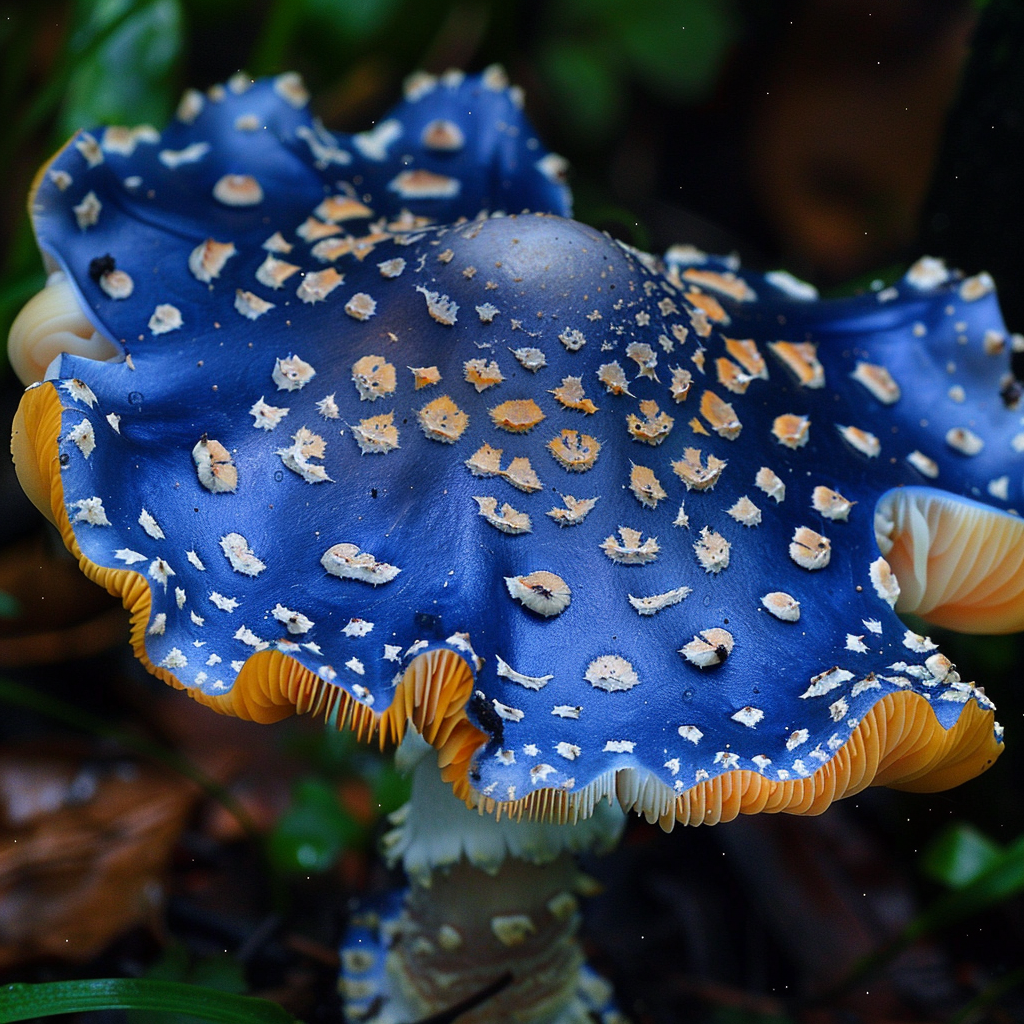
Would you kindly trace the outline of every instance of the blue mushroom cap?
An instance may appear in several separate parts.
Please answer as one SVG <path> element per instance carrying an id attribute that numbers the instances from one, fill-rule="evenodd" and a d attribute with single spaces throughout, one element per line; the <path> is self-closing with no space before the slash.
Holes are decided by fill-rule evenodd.
<path id="1" fill-rule="evenodd" d="M 88 569 L 144 611 L 136 646 L 158 673 L 213 704 L 247 682 L 248 665 L 276 650 L 308 681 L 383 713 L 416 655 L 440 649 L 460 653 L 475 674 L 466 713 L 476 730 L 458 779 L 464 796 L 507 804 L 557 793 L 561 813 L 584 813 L 608 793 L 654 817 L 701 818 L 687 795 L 727 776 L 764 781 L 760 806 L 872 748 L 871 768 L 836 791 L 880 780 L 927 788 L 980 772 L 1002 749 L 988 698 L 897 617 L 895 607 L 956 624 L 1018 628 L 1021 586 L 993 551 L 1019 551 L 1023 437 L 1009 373 L 1008 339 L 989 280 L 956 276 L 923 259 L 892 289 L 827 303 L 787 275 L 759 275 L 685 248 L 656 260 L 566 217 L 569 195 L 497 72 L 415 81 L 394 114 L 364 135 L 336 137 L 311 120 L 292 76 L 185 99 L 180 120 L 158 139 L 83 132 L 48 165 L 32 204 L 40 246 L 71 278 L 85 309 L 126 358 L 106 364 L 66 355 L 25 401 L 57 403 L 58 521 L 63 516 Z M 898 768 L 897 716 L 934 738 Z"/>

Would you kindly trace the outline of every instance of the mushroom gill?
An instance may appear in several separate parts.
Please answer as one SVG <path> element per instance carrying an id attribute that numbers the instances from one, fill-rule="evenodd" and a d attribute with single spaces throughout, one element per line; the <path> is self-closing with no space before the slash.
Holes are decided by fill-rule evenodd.
<path id="1" fill-rule="evenodd" d="M 981 504 L 932 489 L 911 487 L 888 491 L 880 499 L 875 510 L 875 528 L 878 545 L 899 582 L 900 592 L 896 611 L 915 614 L 936 625 L 968 633 L 1008 633 L 1024 629 L 1024 522 L 1018 517 Z"/>
<path id="2" fill-rule="evenodd" d="M 8 352 L 12 366 L 20 380 L 27 385 L 44 379 L 48 365 L 61 353 L 69 353 L 100 361 L 112 360 L 120 356 L 120 350 L 97 330 L 86 315 L 76 294 L 64 273 L 59 271 L 51 274 L 46 286 L 28 301 L 19 313 L 10 330 Z"/>

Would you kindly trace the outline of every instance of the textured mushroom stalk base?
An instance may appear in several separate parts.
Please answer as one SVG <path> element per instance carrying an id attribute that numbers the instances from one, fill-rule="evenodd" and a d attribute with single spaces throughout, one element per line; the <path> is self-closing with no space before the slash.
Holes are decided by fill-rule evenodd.
<path id="1" fill-rule="evenodd" d="M 625 1024 L 627 1019 L 613 1007 L 610 986 L 587 967 L 577 936 L 578 915 L 571 889 L 577 870 L 570 856 L 563 856 L 555 864 L 539 867 L 512 860 L 493 877 L 464 863 L 447 872 L 439 872 L 428 889 L 415 883 L 386 909 L 364 911 L 354 918 L 342 952 L 343 968 L 341 987 L 347 1020 L 372 1024 L 410 1024 L 485 996 L 478 1005 L 457 1016 L 460 1024 L 594 1024 Z"/>
<path id="2" fill-rule="evenodd" d="M 407 891 L 355 916 L 344 944 L 341 989 L 348 1019 L 383 1024 L 407 1024 L 491 994 L 457 1018 L 466 1024 L 512 1021 L 524 1024 L 589 1024 L 596 1019 L 606 1024 L 625 1021 L 610 1002 L 611 988 L 587 968 L 577 935 L 580 920 L 578 894 L 586 886 L 573 857 L 574 852 L 609 850 L 621 833 L 624 818 L 619 808 L 603 803 L 591 817 L 575 826 L 492 818 L 467 809 L 441 780 L 431 748 L 411 731 L 400 748 L 398 762 L 414 769 L 411 801 L 392 817 L 397 827 L 384 838 L 384 852 L 390 864 L 402 863 L 411 882 Z"/>

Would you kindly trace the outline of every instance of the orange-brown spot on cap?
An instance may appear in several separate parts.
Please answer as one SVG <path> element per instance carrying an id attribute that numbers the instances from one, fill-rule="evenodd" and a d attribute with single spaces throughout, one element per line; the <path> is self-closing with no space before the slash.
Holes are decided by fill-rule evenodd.
<path id="1" fill-rule="evenodd" d="M 755 478 L 755 485 L 778 503 L 784 500 L 786 491 L 785 484 L 771 468 L 761 466 L 758 471 Z"/>
<path id="2" fill-rule="evenodd" d="M 436 366 L 431 366 L 427 367 L 407 367 L 413 373 L 415 390 L 438 384 L 441 380 L 441 374 Z"/>
<path id="3" fill-rule="evenodd" d="M 306 273 L 296 292 L 301 301 L 310 304 L 323 300 L 343 282 L 344 276 L 333 268 L 328 268 L 322 271 Z"/>
<path id="4" fill-rule="evenodd" d="M 827 519 L 846 521 L 854 503 L 837 492 L 825 486 L 815 486 L 812 496 L 812 507 Z"/>
<path id="5" fill-rule="evenodd" d="M 939 473 L 939 467 L 936 461 L 919 450 L 914 450 L 906 456 L 906 461 L 924 476 L 930 479 L 934 479 L 938 477 Z"/>
<path id="6" fill-rule="evenodd" d="M 703 527 L 700 532 L 698 540 L 693 545 L 694 551 L 700 564 L 706 572 L 716 574 L 729 566 L 731 545 L 722 535 L 708 527 Z"/>
<path id="7" fill-rule="evenodd" d="M 255 273 L 255 277 L 260 284 L 275 289 L 281 288 L 286 280 L 301 269 L 299 266 L 277 258 L 269 253 Z"/>
<path id="8" fill-rule="evenodd" d="M 616 563 L 633 565 L 646 564 L 655 560 L 660 550 L 656 538 L 652 537 L 643 540 L 641 531 L 621 526 L 618 528 L 619 540 L 613 535 L 608 536 L 600 545 L 605 554 Z"/>
<path id="9" fill-rule="evenodd" d="M 640 403 L 640 411 L 642 419 L 635 414 L 631 413 L 627 415 L 627 429 L 631 436 L 636 440 L 644 442 L 652 446 L 660 445 L 667 437 L 671 431 L 674 421 L 668 414 L 660 411 L 657 403 L 653 400 L 645 400 Z"/>
<path id="10" fill-rule="evenodd" d="M 779 443 L 791 449 L 797 449 L 805 445 L 809 439 L 810 421 L 807 416 L 792 414 L 783 414 L 774 419 L 772 429 L 772 433 Z"/>
<path id="11" fill-rule="evenodd" d="M 361 420 L 358 425 L 351 427 L 352 433 L 358 444 L 362 453 L 385 454 L 399 447 L 399 432 L 393 421 L 393 413 L 389 413 Z"/>
<path id="12" fill-rule="evenodd" d="M 685 298 L 710 320 L 720 324 L 726 325 L 730 323 L 730 317 L 715 297 L 703 292 L 692 289 L 685 293 Z M 701 330 L 694 324 L 695 328 L 700 335 Z"/>
<path id="13" fill-rule="evenodd" d="M 196 465 L 199 482 L 212 493 L 229 493 L 235 491 L 238 481 L 238 472 L 227 449 L 219 441 L 209 438 L 204 434 L 193 450 L 192 454 Z"/>
<path id="14" fill-rule="evenodd" d="M 564 377 L 561 385 L 550 392 L 563 407 L 583 412 L 591 415 L 599 410 L 591 399 L 585 397 L 584 390 L 581 377 Z"/>
<path id="15" fill-rule="evenodd" d="M 533 399 L 513 399 L 505 402 L 489 410 L 490 417 L 496 426 L 511 433 L 526 433 L 541 422 L 546 417 L 542 411 Z"/>
<path id="16" fill-rule="evenodd" d="M 190 254 L 188 261 L 188 265 L 191 272 L 196 279 L 204 283 L 209 283 L 219 276 L 229 258 L 238 251 L 232 242 L 222 243 L 209 238 L 194 248 Z"/>
<path id="17" fill-rule="evenodd" d="M 656 508 L 659 501 L 668 496 L 654 473 L 650 468 L 633 463 L 630 476 L 630 489 L 641 504 L 649 508 Z"/>
<path id="18" fill-rule="evenodd" d="M 469 418 L 448 395 L 444 395 L 429 403 L 416 413 L 422 429 L 428 438 L 445 443 L 453 443 L 460 438 L 468 426 Z"/>
<path id="19" fill-rule="evenodd" d="M 423 169 L 414 169 L 401 172 L 387 185 L 388 189 L 395 192 L 403 199 L 424 199 L 451 198 L 459 194 L 462 185 L 457 178 L 439 174 Z"/>
<path id="20" fill-rule="evenodd" d="M 793 539 L 789 546 L 789 555 L 795 563 L 808 570 L 819 570 L 824 568 L 829 564 L 831 553 L 831 545 L 829 539 L 806 527 L 802 526 L 795 529 Z"/>
<path id="21" fill-rule="evenodd" d="M 741 339 L 725 338 L 724 343 L 728 354 L 738 362 L 750 376 L 765 379 L 769 378 L 765 361 L 753 339 Z"/>
<path id="22" fill-rule="evenodd" d="M 489 477 L 501 475 L 500 461 L 503 450 L 491 447 L 489 444 L 485 443 L 465 461 L 465 465 L 469 468 L 473 476 L 480 477 Z"/>
<path id="23" fill-rule="evenodd" d="M 526 493 L 534 493 L 543 489 L 543 486 L 527 457 L 521 456 L 512 459 L 506 470 L 501 474 L 507 482 L 517 489 Z"/>
<path id="24" fill-rule="evenodd" d="M 837 424 L 837 429 L 845 441 L 856 450 L 869 457 L 877 457 L 880 452 L 880 442 L 878 438 L 869 432 L 853 426 L 842 426 Z"/>
<path id="25" fill-rule="evenodd" d="M 496 497 L 491 496 L 474 496 L 473 500 L 477 502 L 480 516 L 484 517 L 488 523 L 502 532 L 512 535 L 518 535 L 530 532 L 532 527 L 529 515 L 515 509 L 506 502 L 498 509 Z"/>
<path id="26" fill-rule="evenodd" d="M 311 244 L 318 241 L 341 233 L 341 228 L 334 224 L 322 221 L 310 215 L 296 230 L 296 234 L 305 241 Z"/>
<path id="27" fill-rule="evenodd" d="M 713 329 L 713 325 L 704 311 L 700 309 L 693 308 L 689 308 L 688 313 L 691 325 L 699 338 L 707 338 L 711 333 Z M 691 357 L 703 373 L 703 349 L 698 349 Z"/>
<path id="28" fill-rule="evenodd" d="M 717 377 L 719 383 L 732 393 L 744 394 L 754 378 L 745 372 L 740 366 L 729 359 L 724 357 L 718 357 L 715 362 Z"/>
<path id="29" fill-rule="evenodd" d="M 531 610 L 546 617 L 555 617 L 567 608 L 571 600 L 571 590 L 566 581 L 552 571 L 538 570 L 522 576 L 505 577 L 505 581 L 510 595 Z"/>
<path id="30" fill-rule="evenodd" d="M 795 622 L 799 620 L 800 614 L 800 602 L 786 592 L 771 592 L 764 595 L 761 599 L 762 605 L 777 619 L 788 622 Z"/>
<path id="31" fill-rule="evenodd" d="M 893 404 L 898 401 L 901 396 L 901 391 L 899 386 L 888 370 L 883 366 L 862 361 L 858 361 L 851 377 L 863 386 L 877 399 L 884 404 Z"/>
<path id="32" fill-rule="evenodd" d="M 599 499 L 597 497 L 586 499 L 578 499 L 571 495 L 565 494 L 562 498 L 564 508 L 552 508 L 546 514 L 557 522 L 559 526 L 567 526 L 578 525 L 594 507 Z"/>
<path id="33" fill-rule="evenodd" d="M 626 356 L 635 362 L 639 370 L 639 375 L 657 381 L 658 379 L 655 372 L 657 365 L 657 354 L 648 343 L 632 342 L 626 347 Z"/>
<path id="34" fill-rule="evenodd" d="M 692 383 L 692 375 L 687 369 L 676 367 L 671 369 L 672 376 L 669 385 L 671 394 L 676 403 L 684 402 L 688 396 Z"/>
<path id="35" fill-rule="evenodd" d="M 692 664 L 701 669 L 713 667 L 724 662 L 732 652 L 734 645 L 734 638 L 730 632 L 719 626 L 702 631 L 678 651 Z"/>
<path id="36" fill-rule="evenodd" d="M 377 303 L 370 295 L 364 292 L 357 292 L 349 299 L 344 308 L 347 315 L 359 321 L 365 321 L 375 315 Z"/>
<path id="37" fill-rule="evenodd" d="M 568 471 L 581 472 L 591 469 L 596 463 L 602 445 L 592 436 L 564 428 L 559 435 L 547 443 L 547 447 L 555 459 Z"/>
<path id="38" fill-rule="evenodd" d="M 213 195 L 221 203 L 230 206 L 253 206 L 262 202 L 264 195 L 263 190 L 258 181 L 252 175 L 236 174 L 228 174 L 221 177 L 214 186 Z"/>
<path id="39" fill-rule="evenodd" d="M 464 361 L 463 367 L 465 380 L 474 386 L 478 393 L 483 391 L 502 382 L 504 378 L 496 361 L 479 358 Z"/>
<path id="40" fill-rule="evenodd" d="M 741 302 L 754 301 L 757 296 L 753 289 L 741 278 L 730 272 L 719 272 L 690 267 L 685 270 L 682 275 L 683 279 L 698 285 L 708 287 Z"/>
<path id="41" fill-rule="evenodd" d="M 459 150 L 465 145 L 465 137 L 461 129 L 454 121 L 447 119 L 434 119 L 425 125 L 421 134 L 420 141 L 426 148 L 443 152 L 454 152 Z"/>
<path id="42" fill-rule="evenodd" d="M 702 463 L 701 450 L 689 447 L 684 450 L 684 458 L 672 462 L 672 469 L 680 478 L 689 490 L 703 491 L 713 488 L 718 481 L 726 465 L 725 461 L 709 453 L 706 464 Z"/>
<path id="43" fill-rule="evenodd" d="M 314 215 L 324 221 L 335 223 L 354 218 L 372 217 L 373 210 L 361 202 L 351 197 L 343 195 L 334 195 L 323 200 L 314 211 Z"/>
<path id="44" fill-rule="evenodd" d="M 946 442 L 950 447 L 964 455 L 973 456 L 979 453 L 984 448 L 984 442 L 981 437 L 966 427 L 955 427 L 946 432 L 945 438 Z"/>
<path id="45" fill-rule="evenodd" d="M 730 440 L 735 440 L 740 434 L 742 426 L 732 405 L 719 398 L 714 392 L 709 389 L 702 394 L 700 408 L 701 414 L 718 435 Z"/>
<path id="46" fill-rule="evenodd" d="M 752 527 L 760 524 L 762 520 L 762 512 L 746 495 L 742 495 L 726 512 L 735 520 L 745 526 Z"/>
<path id="47" fill-rule="evenodd" d="M 601 365 L 597 371 L 598 379 L 605 387 L 608 392 L 613 395 L 630 394 L 628 387 L 628 381 L 622 368 L 616 360 L 610 363 Z"/>
<path id="48" fill-rule="evenodd" d="M 813 389 L 825 387 L 825 371 L 816 355 L 816 344 L 805 342 L 798 343 L 782 341 L 768 344 L 773 353 L 794 376 L 800 385 Z"/>
<path id="49" fill-rule="evenodd" d="M 352 368 L 352 379 L 362 400 L 372 401 L 394 392 L 396 388 L 396 371 L 394 365 L 389 363 L 382 355 L 367 355 L 356 361 Z"/>
<path id="50" fill-rule="evenodd" d="M 892 607 L 894 607 L 900 595 L 900 587 L 898 581 L 889 564 L 882 556 L 869 565 L 869 577 L 877 595 Z"/>
<path id="51" fill-rule="evenodd" d="M 316 259 L 322 262 L 333 262 L 343 256 L 347 256 L 353 252 L 356 240 L 351 236 L 346 235 L 342 236 L 324 238 L 312 246 L 311 253 Z"/>

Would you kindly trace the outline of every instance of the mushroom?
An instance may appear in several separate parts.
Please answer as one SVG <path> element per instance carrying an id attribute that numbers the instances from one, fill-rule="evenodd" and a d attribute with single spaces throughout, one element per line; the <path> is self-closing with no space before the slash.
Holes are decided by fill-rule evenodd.
<path id="1" fill-rule="evenodd" d="M 585 968 L 577 942 L 574 851 L 607 847 L 622 825 L 613 803 L 667 829 L 761 812 L 815 813 L 872 783 L 930 792 L 983 772 L 1003 748 L 991 701 L 896 613 L 985 632 L 1024 625 L 1024 527 L 1018 514 L 1024 453 L 998 304 L 986 277 L 962 278 L 927 258 L 887 290 L 827 303 L 786 273 L 756 274 L 682 246 L 657 260 L 571 219 L 559 161 L 541 149 L 499 71 L 413 78 L 397 111 L 363 136 L 335 136 L 311 119 L 294 77 L 192 99 L 158 142 L 90 159 L 78 135 L 42 173 L 32 203 L 39 245 L 83 317 L 120 357 L 109 362 L 66 353 L 25 393 L 12 442 L 21 481 L 92 578 L 121 596 L 133 615 L 132 646 L 151 672 L 216 710 L 267 723 L 303 711 L 399 748 L 414 774 L 413 800 L 385 846 L 411 877 L 409 892 L 355 918 L 342 955 L 346 1003 L 357 1020 L 413 1020 L 490 993 L 474 1019 L 570 1020 L 585 1010 L 610 1014 L 607 992 Z M 47 337 L 28 313 L 11 340 L 23 368 L 41 365 Z M 269 128 L 256 134 L 234 126 L 250 114 Z"/>

